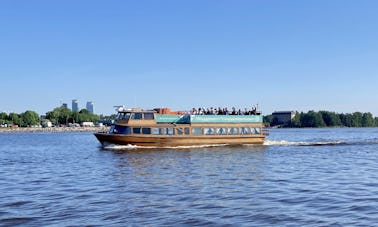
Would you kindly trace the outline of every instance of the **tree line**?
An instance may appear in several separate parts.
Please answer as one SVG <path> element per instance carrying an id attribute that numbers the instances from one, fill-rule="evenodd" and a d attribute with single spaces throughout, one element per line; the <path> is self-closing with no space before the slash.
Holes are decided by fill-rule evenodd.
<path id="1" fill-rule="evenodd" d="M 278 119 L 270 115 L 264 117 L 264 122 L 268 125 L 272 126 L 291 127 L 295 128 L 310 127 L 378 127 L 378 117 L 374 117 L 370 112 L 365 113 L 357 112 L 352 113 L 340 114 L 334 112 L 326 111 L 317 111 L 319 112 L 311 111 L 306 112 L 308 113 L 301 112 L 299 113 L 297 112 L 292 120 L 283 124 L 278 122 Z"/>
<path id="2" fill-rule="evenodd" d="M 16 113 L 10 113 L 8 114 L 4 112 L 0 112 L 0 125 L 6 125 L 10 126 L 13 125 L 17 125 L 21 127 L 29 127 L 37 125 L 41 125 L 43 121 L 49 120 L 55 125 L 67 125 L 71 123 L 76 123 L 80 124 L 83 122 L 91 122 L 95 123 L 99 121 L 102 116 L 90 113 L 87 109 L 83 109 L 78 112 L 74 112 L 68 108 L 62 107 L 58 107 L 48 112 L 47 111 L 46 116 L 42 117 L 38 115 L 35 111 L 28 110 L 20 114 Z"/>

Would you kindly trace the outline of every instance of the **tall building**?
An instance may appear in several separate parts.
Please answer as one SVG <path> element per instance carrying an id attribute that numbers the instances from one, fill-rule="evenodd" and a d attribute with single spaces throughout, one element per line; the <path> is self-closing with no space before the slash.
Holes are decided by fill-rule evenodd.
<path id="1" fill-rule="evenodd" d="M 68 109 L 68 107 L 67 103 L 63 103 L 62 106 L 64 108 Z"/>
<path id="2" fill-rule="evenodd" d="M 86 104 L 86 108 L 88 111 L 89 112 L 93 114 L 94 114 L 94 103 L 92 101 L 88 101 Z"/>
<path id="3" fill-rule="evenodd" d="M 75 99 L 73 100 L 72 101 L 72 111 L 74 112 L 78 112 L 79 110 L 79 101 Z"/>

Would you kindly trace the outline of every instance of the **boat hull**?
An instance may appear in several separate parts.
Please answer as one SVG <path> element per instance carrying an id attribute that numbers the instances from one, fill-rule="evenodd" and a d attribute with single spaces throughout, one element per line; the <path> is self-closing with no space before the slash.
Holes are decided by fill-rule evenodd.
<path id="1" fill-rule="evenodd" d="M 102 145 L 108 144 L 123 145 L 128 145 L 160 147 L 192 146 L 201 145 L 214 145 L 227 144 L 231 145 L 242 144 L 263 144 L 265 137 L 264 135 L 228 136 L 192 136 L 188 137 L 180 136 L 158 136 L 136 135 L 110 134 L 108 133 L 95 133 L 96 138 L 99 140 Z"/>

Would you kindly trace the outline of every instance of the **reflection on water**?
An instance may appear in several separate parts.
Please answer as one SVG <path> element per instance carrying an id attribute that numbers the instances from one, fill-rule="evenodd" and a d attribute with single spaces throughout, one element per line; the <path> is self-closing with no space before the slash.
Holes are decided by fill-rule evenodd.
<path id="1" fill-rule="evenodd" d="M 18 225 L 35 226 L 56 225 L 60 226 L 81 225 L 171 225 L 195 225 L 300 226 L 304 225 L 321 226 L 374 226 L 378 220 L 378 143 L 378 129 L 278 129 L 271 130 L 267 144 L 258 146 L 237 146 L 143 149 L 136 147 L 130 148 L 102 149 L 91 133 L 72 133 L 0 134 L 0 225 Z"/>

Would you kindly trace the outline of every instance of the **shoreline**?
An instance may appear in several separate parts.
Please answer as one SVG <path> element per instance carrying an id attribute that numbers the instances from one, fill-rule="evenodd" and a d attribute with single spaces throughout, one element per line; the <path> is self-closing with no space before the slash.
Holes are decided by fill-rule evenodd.
<path id="1" fill-rule="evenodd" d="M 80 132 L 99 132 L 108 131 L 110 127 L 104 126 L 100 127 L 56 127 L 36 128 L 21 127 L 15 128 L 0 128 L 0 133 L 37 133 L 44 132 L 59 133 Z"/>

